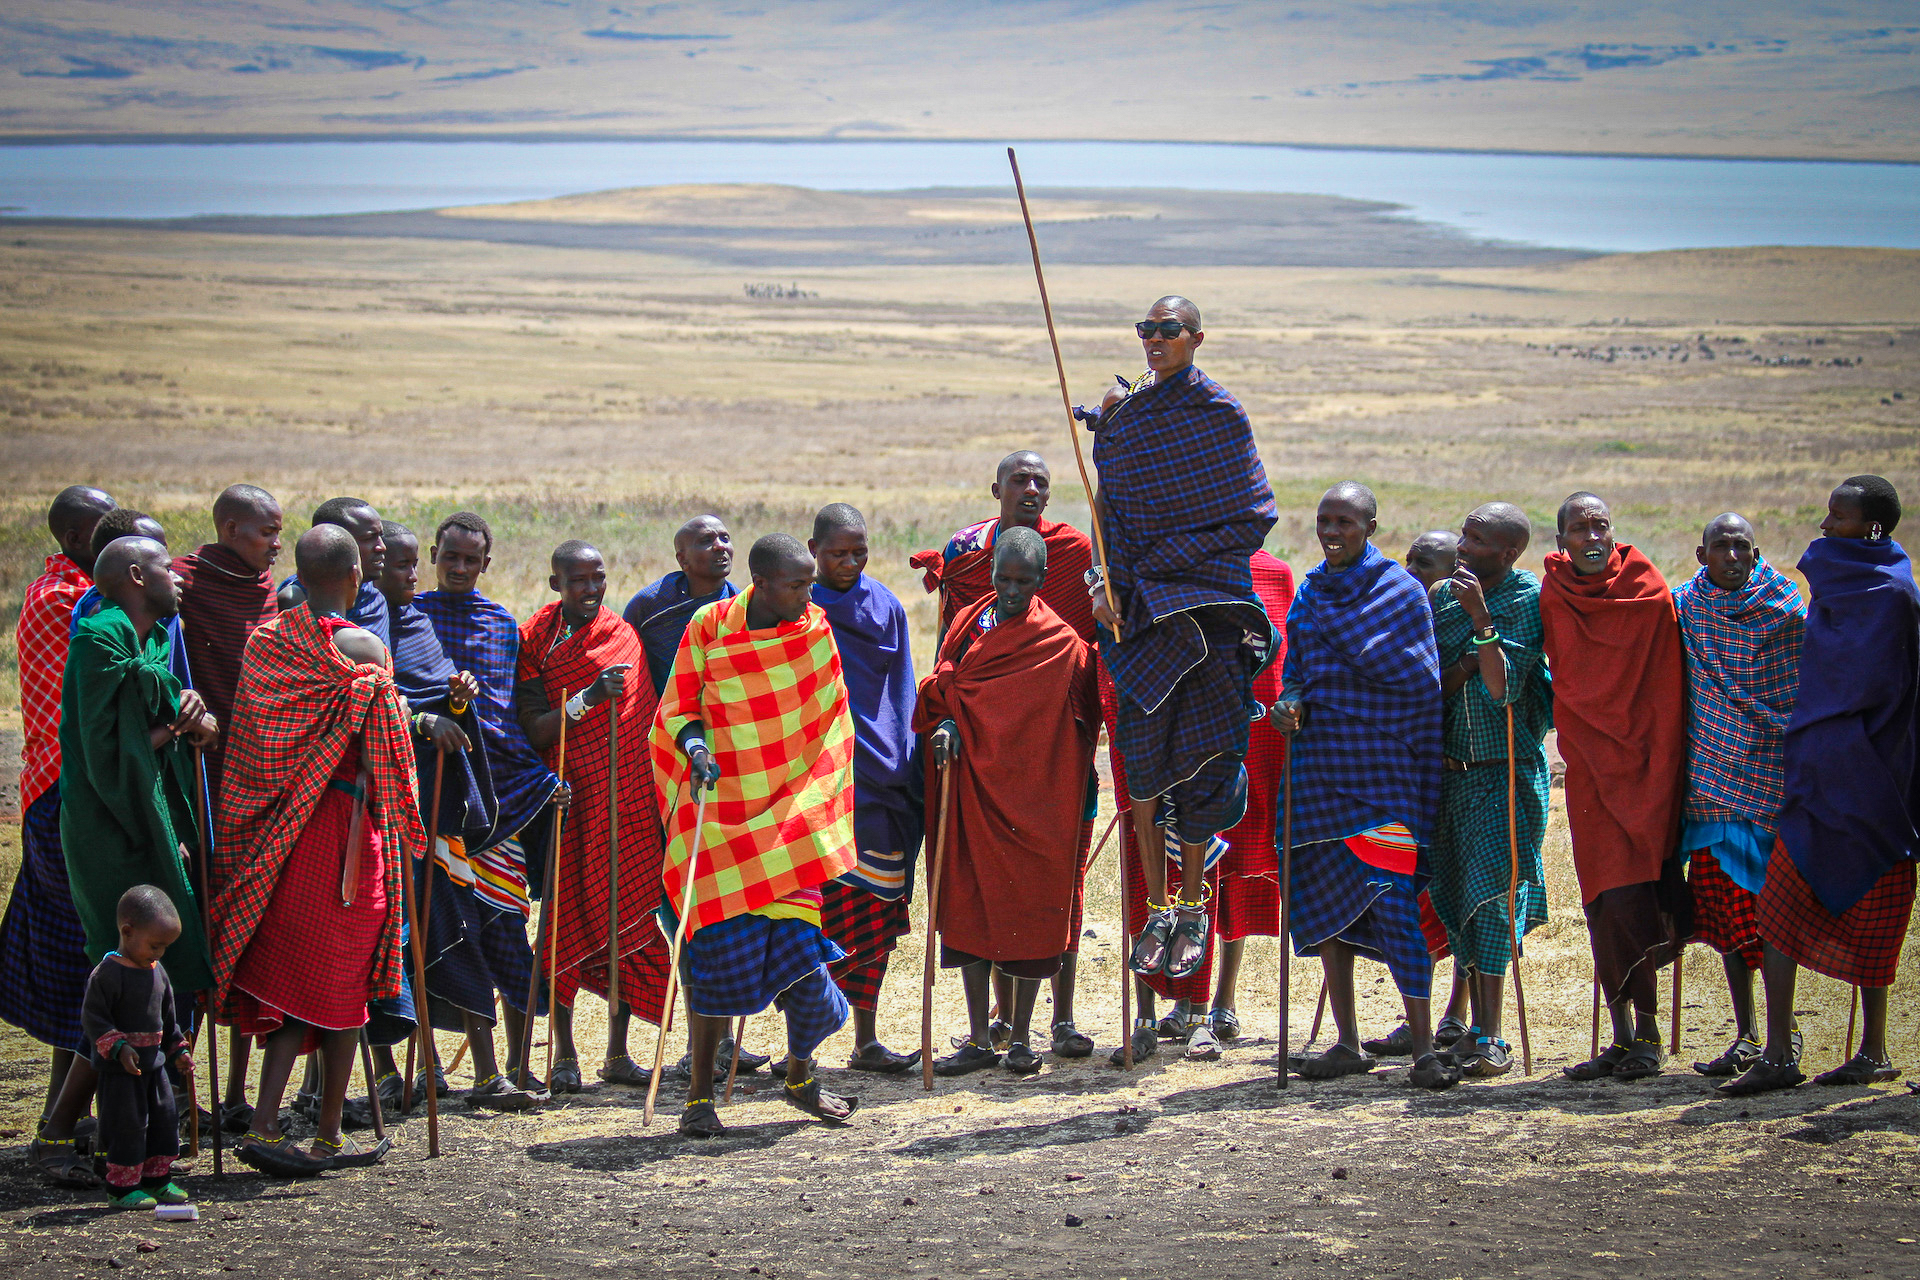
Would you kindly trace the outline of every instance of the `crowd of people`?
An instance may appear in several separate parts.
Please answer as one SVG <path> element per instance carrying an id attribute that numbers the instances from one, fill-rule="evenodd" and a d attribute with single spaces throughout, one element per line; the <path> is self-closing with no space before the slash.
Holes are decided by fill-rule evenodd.
<path id="1" fill-rule="evenodd" d="M 1592 492 L 1563 501 L 1542 577 L 1517 567 L 1536 533 L 1516 504 L 1490 500 L 1393 557 L 1376 546 L 1376 496 L 1352 480 L 1327 490 L 1314 516 L 1321 563 L 1302 578 L 1263 549 L 1277 513 L 1245 410 L 1193 362 L 1205 334 L 1192 302 L 1166 297 L 1137 324 L 1148 372 L 1086 411 L 1098 479 L 1092 535 L 1046 517 L 1052 472 L 1028 450 L 1003 459 L 990 487 L 999 511 L 911 560 L 940 602 L 936 661 L 917 681 L 904 605 L 868 568 L 867 521 L 845 502 L 820 509 L 807 540 L 772 532 L 751 545 L 741 590 L 725 521 L 698 514 L 673 539 L 678 568 L 612 611 L 604 556 L 582 540 L 552 550 L 549 603 L 522 622 L 482 592 L 495 546 L 485 518 L 463 510 L 416 534 L 354 496 L 321 503 L 277 582 L 284 512 L 263 488 L 235 484 L 214 501 L 215 542 L 175 556 L 159 523 L 81 485 L 52 500 L 47 571 L 27 589 L 17 629 L 24 720 L 23 861 L 0 930 L 0 1014 L 53 1050 L 33 1163 L 57 1184 L 99 1187 L 125 1208 L 179 1200 L 176 1079 L 221 1056 L 211 1025 L 229 1028 L 216 1120 L 248 1164 L 284 1177 L 377 1163 L 388 1147 L 349 1131 L 448 1088 L 427 1027 L 465 1036 L 474 1105 L 518 1108 L 586 1085 L 572 1014 L 585 990 L 610 1010 L 599 1081 L 659 1087 L 629 1052 L 630 1019 L 671 1026 L 676 985 L 686 1006 L 682 1134 L 722 1133 L 715 1083 L 767 1067 L 795 1108 L 843 1124 L 858 1100 L 822 1088 L 815 1051 L 852 1017 L 854 1071 L 1030 1074 L 1097 1049 L 1075 1018 L 1077 960 L 1100 789 L 1095 748 L 1107 736 L 1135 1016 L 1111 1056 L 1118 1067 L 1166 1052 L 1211 1061 L 1243 1033 L 1234 1005 L 1246 937 L 1288 935 L 1295 955 L 1320 957 L 1334 1037 L 1286 1063 L 1303 1079 L 1334 1079 L 1404 1056 L 1412 1086 L 1437 1090 L 1511 1071 L 1503 988 L 1548 909 L 1542 856 L 1551 783 L 1545 736 L 1557 728 L 1572 849 L 1610 1041 L 1565 1075 L 1635 1081 L 1663 1071 L 1657 973 L 1695 939 L 1722 953 L 1738 1030 L 1723 1053 L 1693 1067 L 1736 1096 L 1804 1080 L 1792 992 L 1801 966 L 1858 987 L 1863 1034 L 1822 1083 L 1891 1081 L 1886 1004 L 1915 894 L 1920 607 L 1892 484 L 1871 474 L 1842 480 L 1800 565 L 1810 598 L 1763 558 L 1750 522 L 1730 512 L 1705 524 L 1694 577 L 1673 589 Z M 933 1063 L 883 1043 L 876 1012 L 920 879 L 941 966 L 959 970 L 969 1025 Z M 1360 956 L 1386 965 L 1407 1015 L 1389 1034 L 1363 1041 L 1353 989 Z M 785 1019 L 785 1054 L 773 1061 L 744 1047 L 744 1019 L 773 1005 Z M 282 1128 L 282 1101 L 305 1058 L 293 1105 L 318 1131 L 304 1148 Z M 1455 982 L 1437 1021 L 1431 1007 L 1435 961 L 1451 955 Z M 533 1072 L 533 1022 L 549 1016 L 550 1057 Z M 348 1099 L 357 1062 L 369 1097 Z"/>

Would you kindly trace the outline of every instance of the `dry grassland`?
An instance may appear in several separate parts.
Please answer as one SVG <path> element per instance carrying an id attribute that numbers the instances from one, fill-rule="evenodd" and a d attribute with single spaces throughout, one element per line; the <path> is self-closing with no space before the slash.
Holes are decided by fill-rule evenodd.
<path id="1" fill-rule="evenodd" d="M 330 493 L 358 492 L 419 527 L 460 506 L 484 511 L 499 533 L 489 590 L 523 613 L 545 600 L 543 554 L 562 537 L 587 535 L 609 554 L 616 602 L 668 566 L 668 532 L 693 511 L 721 510 L 741 544 L 775 528 L 800 533 L 818 504 L 850 499 L 874 520 L 874 572 L 907 600 L 924 668 L 933 613 L 905 557 L 988 510 L 992 464 L 1013 447 L 1040 447 L 1056 465 L 1055 515 L 1083 518 L 1029 277 L 1016 268 L 823 268 L 798 274 L 806 299 L 750 299 L 740 270 L 626 254 L 459 244 L 28 229 L 0 248 L 0 452 L 11 485 L 0 502 L 0 595 L 10 625 L 46 545 L 40 512 L 59 485 L 88 480 L 160 516 L 182 546 L 204 537 L 210 496 L 234 479 L 264 483 L 301 514 Z M 1783 1216 L 1832 1176 L 1911 1177 L 1917 1131 L 1875 1090 L 1769 1100 L 1736 1125 L 1689 1073 L 1634 1091 L 1514 1082 L 1412 1101 L 1396 1074 L 1271 1096 L 1274 946 L 1255 940 L 1239 1007 L 1256 1041 L 1215 1067 L 1155 1062 L 1131 1085 L 1102 1065 L 1055 1065 L 1032 1085 L 979 1076 L 922 1101 L 915 1084 L 867 1083 L 869 1127 L 802 1144 L 771 1101 L 736 1107 L 728 1164 L 684 1166 L 671 1140 L 634 1140 L 634 1112 L 603 1096 L 531 1119 L 449 1121 L 461 1162 L 419 1167 L 420 1127 L 407 1127 L 404 1188 L 365 1183 L 366 1212 L 428 1214 L 462 1233 L 451 1274 L 482 1274 L 536 1237 L 552 1240 L 514 1268 L 567 1258 L 587 1267 L 627 1219 L 539 1225 L 541 1188 L 563 1186 L 681 1224 L 657 1246 L 672 1268 L 711 1269 L 705 1248 L 782 1273 L 970 1274 L 995 1268 L 999 1238 L 1135 1260 L 1112 1275 L 1188 1274 L 1156 1241 L 1178 1237 L 1323 1275 L 1372 1257 L 1412 1268 L 1447 1214 L 1433 1190 L 1502 1205 L 1491 1249 L 1542 1232 L 1592 1244 L 1540 1273 L 1588 1274 L 1646 1253 L 1535 1216 L 1569 1179 L 1698 1187 L 1789 1162 Z M 1387 550 L 1493 496 L 1515 499 L 1543 522 L 1568 490 L 1591 487 L 1613 499 L 1623 534 L 1678 578 L 1704 519 L 1730 506 L 1750 515 L 1775 561 L 1792 565 L 1835 478 L 1868 469 L 1920 484 L 1920 253 L 1763 250 L 1650 255 L 1495 270 L 1059 269 L 1050 278 L 1078 400 L 1139 362 L 1128 324 L 1149 298 L 1177 287 L 1207 309 L 1206 369 L 1247 401 L 1283 513 L 1270 547 L 1304 572 L 1314 497 L 1332 480 L 1358 476 L 1379 490 Z M 806 1188 L 831 1212 L 910 1216 L 898 1196 L 973 1194 L 984 1178 L 1033 1189 L 1039 1206 L 1084 1189 L 1037 1190 L 1077 1166 L 1128 1204 L 1107 1243 L 950 1199 L 947 1219 L 880 1229 L 899 1249 L 869 1258 L 814 1234 L 720 1244 L 742 1221 Z M 1590 961 L 1558 805 L 1548 845 L 1553 921 L 1529 943 L 1527 980 L 1537 1073 L 1585 1055 Z M 1249 1185 L 1240 1141 L 1312 1167 L 1353 1159 L 1393 1215 L 1419 1211 L 1391 1196 L 1423 1195 L 1429 1228 L 1368 1244 L 1363 1187 L 1279 1193 Z M 1111 1047 L 1120 1021 L 1112 854 L 1091 884 L 1081 1021 Z M 1686 968 L 1686 1057 L 1717 1053 L 1731 1026 L 1717 959 L 1696 947 Z M 4 1044 L 2 1140 L 22 1142 L 44 1069 L 37 1045 Z M 1802 986 L 1810 1062 L 1823 1069 L 1842 1055 L 1846 991 L 1811 977 Z M 898 955 L 881 1028 L 896 1047 L 917 1039 L 918 931 Z M 1893 998 L 1896 1060 L 1920 1067 L 1914 947 Z M 241 1228 L 262 1260 L 303 1257 L 264 1203 Z M 1852 1145 L 1832 1156 L 1778 1141 L 1812 1107 Z M 1385 1031 L 1398 1003 L 1372 967 L 1361 974 L 1367 1029 Z M 396 1265 L 400 1247 L 354 1238 L 341 1265 L 354 1275 Z M 1316 986 L 1308 962 L 1297 967 L 1292 1025 L 1302 1039 Z M 812 1188 L 808 1150 L 830 1164 L 871 1175 Z M 958 982 L 940 984 L 940 1033 L 961 1029 Z M 692 1188 L 730 1168 L 740 1205 Z M 483 1204 L 448 1168 L 495 1180 L 499 1197 Z M 1897 1198 L 1859 1211 L 1910 1221 L 1912 1202 Z M 1260 1207 L 1209 1236 L 1206 1213 Z M 1703 1238 L 1680 1219 L 1661 1238 L 1701 1249 Z M 45 1214 L 22 1222 L 62 1231 L 82 1221 Z M 821 1051 L 830 1067 L 849 1051 L 844 1032 Z M 1717 1255 L 1697 1253 L 1677 1270 L 1715 1269 Z M 1435 1275 L 1494 1264 L 1476 1252 Z M 770 1048 L 775 1023 L 760 1018 L 752 1041 Z M 1282 1216 L 1336 1213 L 1311 1230 Z M 27 1273 L 65 1274 L 49 1253 Z M 9 1206 L 39 1195 L 17 1181 Z"/>

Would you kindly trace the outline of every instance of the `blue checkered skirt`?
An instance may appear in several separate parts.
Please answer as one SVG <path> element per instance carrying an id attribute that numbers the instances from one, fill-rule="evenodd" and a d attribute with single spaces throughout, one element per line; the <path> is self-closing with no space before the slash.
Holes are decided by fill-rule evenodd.
<path id="1" fill-rule="evenodd" d="M 469 885 L 455 885 L 436 861 L 434 893 L 428 930 L 428 962 L 426 974 L 430 1020 L 437 1030 L 464 1031 L 463 1015 L 473 1015 L 490 1027 L 496 1019 L 496 992 L 510 1007 L 524 1012 L 533 962 L 526 921 L 519 911 L 500 908 L 482 900 Z M 544 981 L 536 999 L 536 1016 L 545 1016 Z"/>
<path id="2" fill-rule="evenodd" d="M 1432 963 L 1420 925 L 1419 895 L 1413 876 L 1392 873 L 1364 862 L 1350 851 L 1343 840 L 1297 845 L 1292 852 L 1289 928 L 1296 956 L 1316 956 L 1325 942 L 1337 940 L 1386 965 L 1403 997 L 1415 999 L 1431 998 Z"/>
<path id="3" fill-rule="evenodd" d="M 54 785 L 27 808 L 21 819 L 22 861 L 0 929 L 0 1018 L 49 1046 L 87 1054 L 91 1050 L 81 1029 L 80 1014 L 91 966 L 86 957 L 84 931 L 74 909 L 60 840 L 58 787 Z"/>
<path id="4" fill-rule="evenodd" d="M 700 928 L 683 944 L 681 977 L 690 1010 L 703 1016 L 729 1019 L 753 1015 L 772 1004 L 786 1016 L 789 1052 L 798 1057 L 810 1058 L 817 1047 L 843 1025 L 851 1013 L 848 1000 L 830 975 L 830 968 L 847 954 L 815 925 L 799 919 L 770 919 L 750 913 Z"/>

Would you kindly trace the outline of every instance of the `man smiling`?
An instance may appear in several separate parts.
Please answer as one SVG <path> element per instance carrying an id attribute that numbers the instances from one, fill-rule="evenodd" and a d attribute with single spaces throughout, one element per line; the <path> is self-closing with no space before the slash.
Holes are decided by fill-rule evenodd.
<path id="1" fill-rule="evenodd" d="M 1571 1079 L 1639 1079 L 1658 1074 L 1666 1058 L 1657 1023 L 1657 970 L 1677 958 L 1677 939 L 1690 933 L 1690 902 L 1675 854 L 1685 779 L 1685 671 L 1673 596 L 1658 569 L 1637 548 L 1616 542 L 1609 506 L 1597 495 L 1580 491 L 1566 498 L 1558 513 L 1558 550 L 1546 556 L 1541 611 L 1544 646 L 1553 675 L 1558 746 L 1567 763 L 1566 794 L 1569 827 L 1598 981 L 1611 1013 L 1614 1040 L 1597 1058 L 1563 1069 Z"/>
<path id="2" fill-rule="evenodd" d="M 1249 561 L 1277 519 L 1273 498 L 1244 408 L 1192 362 L 1205 337 L 1198 308 L 1181 296 L 1160 298 L 1136 326 L 1149 370 L 1122 395 L 1108 395 L 1097 420 L 1094 449 L 1109 581 L 1090 584 L 1095 620 L 1107 630 L 1100 649 L 1117 691 L 1116 740 L 1124 759 L 1133 830 L 1142 854 L 1147 916 L 1128 961 L 1135 973 L 1187 977 L 1205 964 L 1211 930 L 1203 886 L 1208 842 L 1240 821 L 1246 808 L 1245 756 L 1255 707 L 1250 682 L 1273 657 L 1273 628 L 1253 587 Z M 1157 855 L 1170 831 L 1179 850 L 1180 895 L 1168 893 L 1169 860 Z M 1131 1029 L 1139 1053 L 1156 1048 L 1153 1022 Z"/>

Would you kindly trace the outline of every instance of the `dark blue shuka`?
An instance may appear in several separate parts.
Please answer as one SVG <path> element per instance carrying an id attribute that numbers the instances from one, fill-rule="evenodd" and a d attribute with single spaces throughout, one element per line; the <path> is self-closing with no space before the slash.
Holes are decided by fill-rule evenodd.
<path id="1" fill-rule="evenodd" d="M 643 588 L 632 597 L 622 615 L 639 637 L 647 658 L 648 669 L 656 694 L 663 693 L 680 642 L 694 614 L 705 604 L 730 598 L 739 593 L 729 580 L 716 591 L 696 598 L 691 592 L 685 572 L 676 570 Z"/>
<path id="2" fill-rule="evenodd" d="M 1916 735 L 1920 733 L 1920 597 L 1907 553 L 1896 542 L 1824 537 L 1812 542 L 1798 566 L 1811 588 L 1798 696 L 1785 738 L 1786 800 L 1779 819 L 1779 839 L 1822 904 L 1837 917 L 1850 909 L 1897 863 L 1919 857 L 1920 770 L 1916 770 Z"/>

